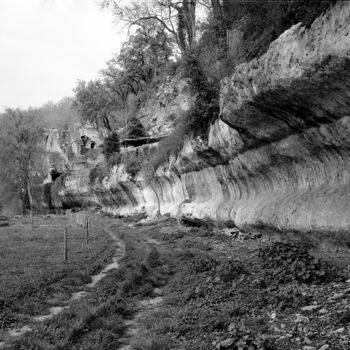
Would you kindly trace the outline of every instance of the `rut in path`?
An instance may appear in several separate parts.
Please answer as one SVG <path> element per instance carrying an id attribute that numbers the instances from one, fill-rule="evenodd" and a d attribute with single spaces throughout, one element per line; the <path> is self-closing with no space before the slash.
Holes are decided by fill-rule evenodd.
<path id="1" fill-rule="evenodd" d="M 146 313 L 157 310 L 158 306 L 162 304 L 163 300 L 162 296 L 156 296 L 156 297 L 144 299 L 138 302 L 138 307 L 139 307 L 138 311 L 131 320 L 126 320 L 124 324 L 127 328 L 126 332 L 126 336 L 119 341 L 124 344 L 117 350 L 131 350 L 132 344 L 136 337 L 141 327 L 141 323 L 140 321 Z M 145 243 L 148 251 L 149 251 L 151 245 L 160 245 L 159 241 L 155 239 L 147 239 Z M 154 294 L 161 294 L 162 291 L 158 287 L 158 293 Z"/>

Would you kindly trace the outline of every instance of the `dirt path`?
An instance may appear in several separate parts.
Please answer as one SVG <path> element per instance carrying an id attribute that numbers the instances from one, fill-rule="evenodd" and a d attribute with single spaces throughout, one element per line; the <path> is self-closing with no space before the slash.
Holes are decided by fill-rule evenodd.
<path id="1" fill-rule="evenodd" d="M 157 297 L 145 299 L 139 302 L 139 310 L 136 314 L 133 319 L 125 321 L 125 325 L 127 326 L 126 336 L 120 340 L 124 345 L 118 349 L 121 350 L 130 350 L 132 345 L 133 341 L 138 334 L 140 330 L 142 325 L 141 320 L 145 315 L 145 314 L 149 312 L 156 311 L 163 302 L 163 298 L 161 296 L 157 296 Z"/>
<path id="2" fill-rule="evenodd" d="M 126 332 L 126 336 L 119 341 L 124 344 L 124 345 L 119 348 L 119 350 L 131 350 L 132 344 L 139 332 L 142 326 L 141 320 L 147 313 L 158 310 L 159 306 L 163 303 L 163 298 L 161 295 L 163 294 L 163 290 L 157 287 L 153 292 L 156 296 L 151 298 L 147 298 L 143 299 L 138 302 L 138 311 L 131 320 L 126 320 L 125 324 L 127 328 Z M 159 241 L 153 238 L 145 237 L 144 243 L 146 247 L 146 251 L 150 251 L 152 246 L 158 246 L 162 244 Z"/>

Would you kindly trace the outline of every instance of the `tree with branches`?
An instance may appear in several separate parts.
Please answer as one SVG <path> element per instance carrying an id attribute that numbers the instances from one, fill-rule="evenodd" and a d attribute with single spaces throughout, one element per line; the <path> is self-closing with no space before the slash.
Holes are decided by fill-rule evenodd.
<path id="1" fill-rule="evenodd" d="M 45 154 L 44 146 L 42 142 L 44 133 L 42 121 L 32 110 L 26 111 L 7 109 L 0 123 L 1 126 L 0 131 L 0 178 L 2 183 L 7 185 L 7 194 L 16 196 L 21 199 L 23 206 L 23 211 L 32 210 L 35 203 L 34 196 L 35 196 L 33 183 L 37 182 L 37 178 L 45 176 L 44 162 L 43 158 Z"/>
<path id="2" fill-rule="evenodd" d="M 157 22 L 173 39 L 183 54 L 194 48 L 196 41 L 196 24 L 197 8 L 199 4 L 203 4 L 206 2 L 201 2 L 197 0 L 161 0 L 139 1 L 133 1 L 127 4 L 119 0 L 100 0 L 101 7 L 111 9 L 117 21 L 121 21 L 127 24 L 129 29 L 135 26 L 143 28 L 150 22 Z"/>
<path id="3" fill-rule="evenodd" d="M 82 117 L 83 121 L 92 123 L 98 125 L 101 123 L 107 130 L 111 130 L 109 118 L 110 113 L 115 109 L 116 105 L 115 99 L 109 90 L 101 80 L 97 80 L 86 82 L 80 80 L 74 90 L 75 94 L 75 105 Z"/>

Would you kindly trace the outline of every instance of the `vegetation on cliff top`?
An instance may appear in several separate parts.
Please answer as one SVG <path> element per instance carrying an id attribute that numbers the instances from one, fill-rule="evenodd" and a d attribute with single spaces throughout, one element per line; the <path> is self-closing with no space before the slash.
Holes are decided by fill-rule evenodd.
<path id="1" fill-rule="evenodd" d="M 298 0 L 269 2 L 263 1 L 219 1 L 215 0 L 201 2 L 193 0 L 171 1 L 154 0 L 150 2 L 121 3 L 116 1 L 101 1 L 101 6 L 110 8 L 116 20 L 125 22 L 132 34 L 119 54 L 114 56 L 102 73 L 102 79 L 87 84 L 81 82 L 76 89 L 77 102 L 81 109 L 88 106 L 91 110 L 83 114 L 90 120 L 106 120 L 106 107 L 112 120 L 116 115 L 113 111 L 117 111 L 120 124 L 124 123 L 123 135 L 128 127 L 128 121 L 137 115 L 137 111 L 149 94 L 155 93 L 159 83 L 170 74 L 180 74 L 183 78 L 188 80 L 194 100 L 193 105 L 188 112 L 178 118 L 176 129 L 173 134 L 161 142 L 161 145 L 151 158 L 152 164 L 157 167 L 172 154 L 176 154 L 181 148 L 186 135 L 200 136 L 205 138 L 210 123 L 219 116 L 219 94 L 220 80 L 225 76 L 231 74 L 236 64 L 263 54 L 271 42 L 292 25 L 299 22 L 310 25 L 314 19 L 327 9 L 335 1 L 302 1 Z M 94 85 L 102 86 L 96 90 L 96 99 L 92 94 L 87 102 L 80 97 L 85 93 L 92 92 Z M 105 101 L 101 110 L 98 102 L 102 94 Z M 236 39 L 232 39 L 232 32 L 237 33 Z M 168 69 L 176 64 L 176 70 Z M 89 106 L 92 101 L 94 106 Z"/>

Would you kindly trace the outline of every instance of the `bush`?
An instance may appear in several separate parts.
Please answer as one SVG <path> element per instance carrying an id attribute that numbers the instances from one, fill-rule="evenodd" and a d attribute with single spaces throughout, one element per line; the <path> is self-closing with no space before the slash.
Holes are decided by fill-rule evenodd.
<path id="1" fill-rule="evenodd" d="M 170 61 L 166 63 L 165 70 L 167 75 L 171 77 L 174 77 L 179 71 L 181 66 L 180 62 L 176 61 Z"/>
<path id="2" fill-rule="evenodd" d="M 258 0 L 245 2 L 239 1 L 224 0 L 224 5 L 225 28 L 231 28 L 237 26 L 243 33 L 241 56 L 244 60 L 250 60 L 263 54 L 268 48 L 271 42 L 279 37 L 282 33 L 293 25 L 300 22 L 309 27 L 315 19 L 328 9 L 331 4 L 336 2 L 336 0 L 293 0 L 287 1 L 283 0 L 271 1 Z M 244 18 L 244 23 L 241 19 Z"/>
<path id="3" fill-rule="evenodd" d="M 131 118 L 131 120 L 129 120 L 128 125 L 127 138 L 132 139 L 145 137 L 146 136 L 146 132 L 144 127 L 138 118 Z"/>
<path id="4" fill-rule="evenodd" d="M 121 163 L 123 163 L 125 167 L 126 172 L 130 174 L 133 178 L 134 177 L 138 174 L 142 167 L 142 163 L 143 161 L 142 156 L 140 156 L 134 153 L 129 153 L 131 154 L 123 154 L 121 159 Z"/>
<path id="5" fill-rule="evenodd" d="M 101 181 L 104 177 L 108 175 L 108 170 L 105 165 L 99 164 L 101 165 L 98 165 L 94 168 L 90 170 L 89 177 L 89 182 L 92 186 L 94 184 L 97 179 Z"/>
<path id="6" fill-rule="evenodd" d="M 106 161 L 109 163 L 111 158 L 114 153 L 119 153 L 120 151 L 120 144 L 119 137 L 117 133 L 118 132 L 113 132 L 113 133 L 105 138 L 104 141 L 102 148 L 102 152 L 105 157 Z"/>

